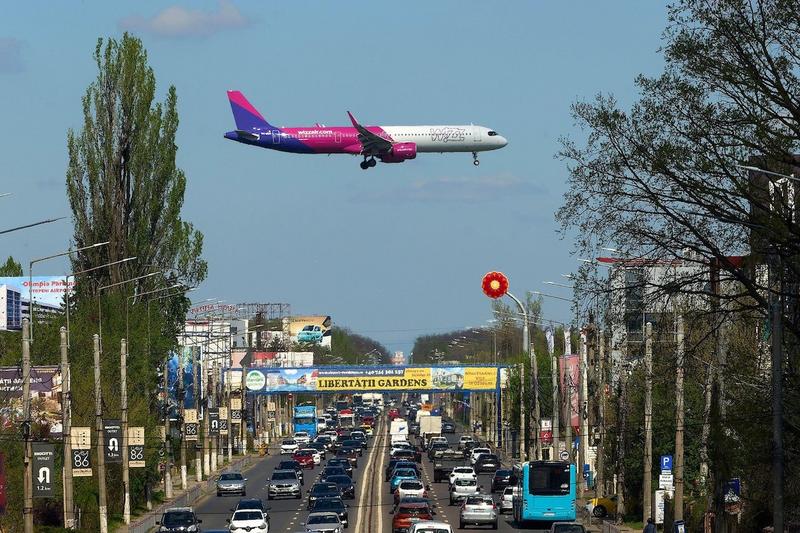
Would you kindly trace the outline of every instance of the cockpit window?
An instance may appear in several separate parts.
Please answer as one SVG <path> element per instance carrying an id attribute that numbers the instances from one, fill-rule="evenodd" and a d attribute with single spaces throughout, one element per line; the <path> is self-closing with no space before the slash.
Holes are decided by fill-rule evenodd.
<path id="1" fill-rule="evenodd" d="M 489 131 L 488 134 L 488 136 L 494 136 L 498 135 L 496 131 Z"/>

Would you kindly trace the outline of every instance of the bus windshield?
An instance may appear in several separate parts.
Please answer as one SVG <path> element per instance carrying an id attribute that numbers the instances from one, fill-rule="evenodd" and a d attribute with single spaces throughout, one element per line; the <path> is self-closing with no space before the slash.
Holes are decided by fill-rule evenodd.
<path id="1" fill-rule="evenodd" d="M 531 466 L 529 480 L 529 491 L 531 495 L 564 495 L 570 493 L 570 470 L 569 465 L 553 464 Z"/>

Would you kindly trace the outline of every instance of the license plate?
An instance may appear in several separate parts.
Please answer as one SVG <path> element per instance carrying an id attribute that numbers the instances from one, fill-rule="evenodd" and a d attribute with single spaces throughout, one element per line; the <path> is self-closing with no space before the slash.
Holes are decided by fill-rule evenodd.
<path id="1" fill-rule="evenodd" d="M 544 515 L 542 516 L 548 517 L 555 516 L 555 513 L 553 512 L 546 512 L 542 514 Z"/>

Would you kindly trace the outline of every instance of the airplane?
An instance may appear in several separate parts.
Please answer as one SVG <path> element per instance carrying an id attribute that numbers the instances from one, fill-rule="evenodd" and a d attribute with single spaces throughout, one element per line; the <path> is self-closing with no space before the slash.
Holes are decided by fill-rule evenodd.
<path id="1" fill-rule="evenodd" d="M 225 132 L 224 137 L 244 144 L 291 153 L 320 154 L 349 154 L 363 157 L 360 167 L 365 170 L 376 166 L 378 158 L 382 163 L 399 163 L 416 158 L 418 153 L 472 152 L 474 165 L 479 166 L 478 152 L 501 149 L 509 142 L 495 131 L 482 126 L 470 125 L 451 126 L 447 125 L 419 126 L 361 126 L 349 111 L 347 112 L 353 127 L 328 127 L 318 124 L 308 127 L 276 127 L 267 122 L 240 91 L 227 91 L 237 130 Z"/>

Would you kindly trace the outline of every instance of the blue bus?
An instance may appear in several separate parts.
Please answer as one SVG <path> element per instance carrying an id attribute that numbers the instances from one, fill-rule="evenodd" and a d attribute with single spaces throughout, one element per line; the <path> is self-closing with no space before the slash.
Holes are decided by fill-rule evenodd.
<path id="1" fill-rule="evenodd" d="M 295 432 L 304 431 L 308 433 L 313 439 L 317 434 L 317 411 L 315 405 L 302 405 L 294 407 L 293 423 Z"/>
<path id="2" fill-rule="evenodd" d="M 576 519 L 576 469 L 572 463 L 557 461 L 534 461 L 523 464 L 517 477 L 517 485 L 513 498 L 513 510 L 515 523 L 522 524 L 527 521 L 571 521 Z"/>

